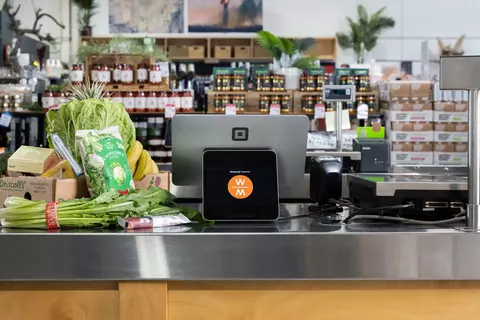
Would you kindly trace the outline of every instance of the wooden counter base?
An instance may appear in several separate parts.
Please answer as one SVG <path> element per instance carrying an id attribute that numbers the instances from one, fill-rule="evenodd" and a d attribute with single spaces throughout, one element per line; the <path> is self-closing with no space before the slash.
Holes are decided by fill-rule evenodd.
<path id="1" fill-rule="evenodd" d="M 346 319 L 367 320 L 377 319 L 402 320 L 432 320 L 475 319 L 480 312 L 480 281 L 303 281 L 205 282 L 176 282 L 70 282 L 48 283 L 42 282 L 0 283 L 0 320 L 115 320 L 266 320 L 317 320 L 328 319 L 342 320 Z"/>

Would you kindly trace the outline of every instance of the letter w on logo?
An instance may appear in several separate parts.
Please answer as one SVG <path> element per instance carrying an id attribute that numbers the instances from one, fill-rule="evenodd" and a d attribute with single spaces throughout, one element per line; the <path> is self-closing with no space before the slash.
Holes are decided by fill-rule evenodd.
<path id="1" fill-rule="evenodd" d="M 237 186 L 244 186 L 245 184 L 245 179 L 235 179 Z"/>

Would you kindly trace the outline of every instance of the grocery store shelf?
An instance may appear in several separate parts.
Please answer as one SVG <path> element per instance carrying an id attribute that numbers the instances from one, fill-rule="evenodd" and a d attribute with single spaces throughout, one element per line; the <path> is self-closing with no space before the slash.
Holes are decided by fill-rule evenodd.
<path id="1" fill-rule="evenodd" d="M 230 95 L 244 95 L 249 94 L 256 95 L 284 95 L 291 94 L 294 92 L 290 90 L 286 90 L 284 91 L 210 91 L 209 90 L 208 95 L 215 95 L 219 94 Z"/>

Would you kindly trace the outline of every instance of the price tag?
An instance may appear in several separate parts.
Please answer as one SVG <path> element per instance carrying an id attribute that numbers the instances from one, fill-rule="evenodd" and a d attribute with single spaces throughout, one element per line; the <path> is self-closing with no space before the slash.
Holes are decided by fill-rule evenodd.
<path id="1" fill-rule="evenodd" d="M 323 104 L 316 104 L 314 110 L 314 118 L 317 119 L 325 119 L 325 105 Z"/>
<path id="2" fill-rule="evenodd" d="M 280 115 L 281 113 L 281 109 L 279 104 L 272 104 L 270 107 L 270 115 Z"/>
<path id="3" fill-rule="evenodd" d="M 174 117 L 176 113 L 176 109 L 174 105 L 167 104 L 165 107 L 165 117 L 166 119 L 170 119 Z"/>
<path id="4" fill-rule="evenodd" d="M 225 108 L 225 114 L 228 115 L 236 115 L 236 105 L 234 104 L 227 104 Z"/>
<path id="5" fill-rule="evenodd" d="M 368 108 L 369 108 L 367 104 L 362 104 L 357 107 L 357 119 L 365 120 L 368 119 Z"/>
<path id="6" fill-rule="evenodd" d="M 7 127 L 9 127 L 12 119 L 12 114 L 8 112 L 3 112 L 0 117 L 0 126 Z"/>

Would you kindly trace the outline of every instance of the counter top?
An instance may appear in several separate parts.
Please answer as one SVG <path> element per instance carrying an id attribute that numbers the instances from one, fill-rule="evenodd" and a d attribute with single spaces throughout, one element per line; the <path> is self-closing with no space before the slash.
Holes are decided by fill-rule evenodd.
<path id="1" fill-rule="evenodd" d="M 380 223 L 370 224 L 328 225 L 315 218 L 300 218 L 272 223 L 199 225 L 161 228 L 150 231 L 127 233 L 123 231 L 87 230 L 64 231 L 56 233 L 41 231 L 4 229 L 0 231 L 0 280 L 42 281 L 47 280 L 255 280 L 334 279 L 396 279 L 429 280 L 480 279 L 480 233 L 465 233 L 458 228 L 430 228 Z M 286 205 L 283 212 L 294 215 L 306 210 L 306 206 Z"/>

